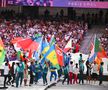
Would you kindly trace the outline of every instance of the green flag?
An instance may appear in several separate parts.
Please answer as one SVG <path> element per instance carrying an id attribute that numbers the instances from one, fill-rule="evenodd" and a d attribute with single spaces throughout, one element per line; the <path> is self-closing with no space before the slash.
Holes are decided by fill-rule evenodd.
<path id="1" fill-rule="evenodd" d="M 96 36 L 95 41 L 95 46 L 94 50 L 95 52 L 99 52 L 100 50 L 100 42 Z"/>
<path id="2" fill-rule="evenodd" d="M 0 40 L 0 67 L 3 63 L 5 58 L 5 52 L 3 43 L 1 37 Z"/>

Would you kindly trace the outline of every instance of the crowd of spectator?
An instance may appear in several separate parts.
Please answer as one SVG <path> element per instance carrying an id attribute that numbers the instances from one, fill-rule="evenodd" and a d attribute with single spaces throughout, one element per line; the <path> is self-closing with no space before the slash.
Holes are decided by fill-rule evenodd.
<path id="1" fill-rule="evenodd" d="M 101 37 L 100 38 L 101 43 L 107 53 L 108 56 L 108 24 L 105 29 L 105 31 Z"/>
<path id="2" fill-rule="evenodd" d="M 21 20 L 23 19 L 16 20 L 18 19 L 12 19 L 13 17 L 9 20 L 6 20 L 2 18 L 0 20 L 0 36 L 2 39 L 4 43 L 6 51 L 7 51 L 7 54 L 6 54 L 8 58 L 15 59 L 16 53 L 12 44 L 11 41 L 13 39 L 16 37 L 18 37 L 29 38 L 38 33 L 42 34 L 49 41 L 52 35 L 54 35 L 57 43 L 59 46 L 59 47 L 63 49 L 67 43 L 70 38 L 72 38 L 73 48 L 73 52 L 75 52 L 75 48 L 79 46 L 77 45 L 80 45 L 81 40 L 83 40 L 84 35 L 88 28 L 87 23 L 74 21 L 70 20 L 62 21 L 58 21 L 42 20 L 34 19 L 36 20 L 27 19 Z M 5 15 L 5 13 L 2 14 Z"/>

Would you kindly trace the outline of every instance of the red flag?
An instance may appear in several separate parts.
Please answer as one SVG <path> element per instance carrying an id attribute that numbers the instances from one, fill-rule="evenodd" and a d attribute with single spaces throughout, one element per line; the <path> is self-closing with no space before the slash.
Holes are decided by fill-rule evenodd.
<path id="1" fill-rule="evenodd" d="M 39 43 L 36 42 L 29 38 L 28 39 L 22 40 L 16 43 L 20 46 L 20 47 L 26 51 L 26 50 L 30 50 L 34 51 L 38 49 Z"/>
<path id="2" fill-rule="evenodd" d="M 30 49 L 28 58 L 31 59 L 32 57 L 32 49 L 31 51 Z"/>
<path id="3" fill-rule="evenodd" d="M 64 66 L 63 56 L 63 52 L 56 44 L 56 52 L 58 60 L 58 62 L 60 66 Z"/>
<path id="4" fill-rule="evenodd" d="M 64 52 L 68 52 L 72 47 L 72 39 L 70 37 L 70 39 L 66 45 L 64 49 Z"/>
<path id="5" fill-rule="evenodd" d="M 107 54 L 104 49 L 105 48 L 101 47 L 101 51 L 97 53 L 97 56 L 101 58 L 108 58 L 107 55 Z"/>
<path id="6" fill-rule="evenodd" d="M 24 39 L 21 37 L 17 37 L 11 40 L 12 45 L 13 44 L 18 43 L 16 42 L 20 41 Z"/>

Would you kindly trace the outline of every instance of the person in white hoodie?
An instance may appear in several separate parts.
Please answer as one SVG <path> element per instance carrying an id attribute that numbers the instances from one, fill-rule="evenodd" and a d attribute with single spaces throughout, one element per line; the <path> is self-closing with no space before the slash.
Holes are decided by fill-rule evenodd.
<path id="1" fill-rule="evenodd" d="M 6 61 L 4 68 L 4 87 L 6 87 L 6 83 L 8 82 L 6 82 L 9 74 L 9 70 L 10 70 L 7 62 Z"/>

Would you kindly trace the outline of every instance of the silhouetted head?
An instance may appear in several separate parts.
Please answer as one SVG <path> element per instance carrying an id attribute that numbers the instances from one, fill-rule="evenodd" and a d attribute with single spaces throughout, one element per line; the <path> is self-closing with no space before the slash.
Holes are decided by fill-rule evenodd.
<path id="1" fill-rule="evenodd" d="M 80 54 L 80 57 L 82 57 L 82 54 Z"/>
<path id="2" fill-rule="evenodd" d="M 104 64 L 104 62 L 101 62 L 102 67 Z"/>
<path id="3" fill-rule="evenodd" d="M 73 63 L 73 61 L 70 61 L 71 66 Z"/>

